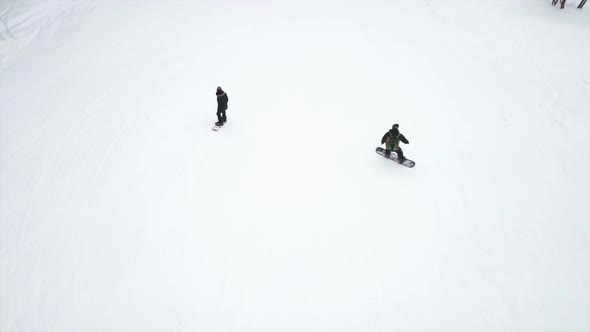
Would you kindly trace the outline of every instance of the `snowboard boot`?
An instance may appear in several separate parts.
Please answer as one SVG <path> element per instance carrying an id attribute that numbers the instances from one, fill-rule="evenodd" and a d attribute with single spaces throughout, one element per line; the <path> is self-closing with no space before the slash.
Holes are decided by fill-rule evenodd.
<path id="1" fill-rule="evenodd" d="M 391 152 L 390 150 L 386 150 L 385 149 L 384 154 L 386 158 L 390 158 Z"/>
<path id="2" fill-rule="evenodd" d="M 398 158 L 399 163 L 403 163 L 406 159 L 404 155 L 403 156 L 403 152 L 399 151 L 398 150 L 397 156 L 397 160 Z"/>
<path id="3" fill-rule="evenodd" d="M 223 122 L 216 122 L 215 125 L 217 126 L 221 126 L 219 127 L 223 126 Z"/>

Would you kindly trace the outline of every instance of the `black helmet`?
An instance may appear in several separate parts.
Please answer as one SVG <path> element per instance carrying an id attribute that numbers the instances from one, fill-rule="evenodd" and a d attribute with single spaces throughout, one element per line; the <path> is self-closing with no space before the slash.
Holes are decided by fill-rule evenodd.
<path id="1" fill-rule="evenodd" d="M 394 137 L 399 135 L 399 131 L 397 127 L 395 126 L 394 125 L 390 131 L 389 130 L 390 135 L 394 136 Z"/>
<path id="2" fill-rule="evenodd" d="M 393 130 L 395 128 L 396 130 L 399 126 L 399 124 L 394 124 L 392 127 Z"/>

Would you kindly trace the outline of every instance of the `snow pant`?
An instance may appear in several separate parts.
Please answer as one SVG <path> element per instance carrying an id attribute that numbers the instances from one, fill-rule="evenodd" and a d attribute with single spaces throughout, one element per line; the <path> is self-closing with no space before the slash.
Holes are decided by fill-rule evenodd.
<path id="1" fill-rule="evenodd" d="M 387 144 L 386 149 L 386 155 L 388 156 L 390 155 L 390 151 L 393 151 L 397 153 L 399 161 L 400 160 L 405 160 L 404 153 L 403 155 L 403 150 L 398 145 L 397 147 L 393 144 Z"/>
<path id="2" fill-rule="evenodd" d="M 218 122 L 223 123 L 227 121 L 226 113 L 226 109 L 218 109 L 216 114 L 218 119 Z"/>

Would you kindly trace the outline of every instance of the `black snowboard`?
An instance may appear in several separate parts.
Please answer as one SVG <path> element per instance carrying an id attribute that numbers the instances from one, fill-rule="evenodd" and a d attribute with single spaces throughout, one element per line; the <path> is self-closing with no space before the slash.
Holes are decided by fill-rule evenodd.
<path id="1" fill-rule="evenodd" d="M 414 167 L 415 163 L 415 162 L 411 160 L 406 158 L 405 162 L 400 162 L 398 158 L 396 153 L 392 150 L 390 156 L 388 159 L 390 159 L 400 164 L 410 168 Z M 385 157 L 385 149 L 381 148 L 382 147 L 377 147 L 376 149 L 376 153 L 384 157 Z"/>

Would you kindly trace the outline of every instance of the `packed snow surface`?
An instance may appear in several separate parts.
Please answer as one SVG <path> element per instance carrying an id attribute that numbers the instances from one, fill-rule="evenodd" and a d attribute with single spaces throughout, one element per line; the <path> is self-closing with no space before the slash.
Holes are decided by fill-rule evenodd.
<path id="1" fill-rule="evenodd" d="M 590 331 L 590 34 L 590 8 L 576 9 L 577 1 L 570 0 L 563 11 L 540 0 L 472 1 L 54 1 L 0 0 L 0 331 L 489 331 Z M 417 165 L 410 170 L 374 153 L 382 136 L 395 122 L 411 143 L 401 147 Z M 228 123 L 215 133 L 216 87 L 221 85 L 229 96 Z"/>

